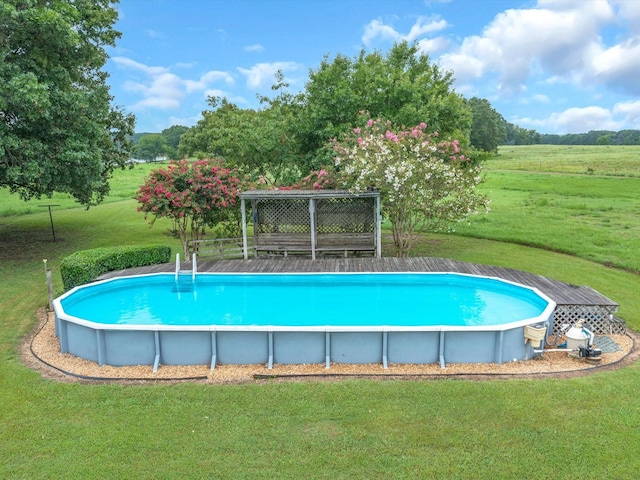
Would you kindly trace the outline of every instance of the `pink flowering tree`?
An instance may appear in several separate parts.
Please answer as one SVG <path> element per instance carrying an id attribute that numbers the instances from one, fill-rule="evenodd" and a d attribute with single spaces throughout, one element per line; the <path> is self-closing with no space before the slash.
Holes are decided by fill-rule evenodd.
<path id="1" fill-rule="evenodd" d="M 311 171 L 308 175 L 297 182 L 296 187 L 302 189 L 314 190 L 331 189 L 344 188 L 345 179 L 340 176 L 340 173 L 332 167 L 322 167 L 318 170 Z"/>
<path id="2" fill-rule="evenodd" d="M 236 202 L 239 191 L 240 181 L 235 171 L 225 167 L 219 160 L 206 159 L 193 162 L 185 160 L 170 163 L 167 168 L 160 168 L 151 172 L 137 192 L 135 198 L 139 202 L 138 211 L 145 212 L 145 220 L 150 214 L 153 218 L 150 223 L 151 227 L 158 218 L 167 218 L 172 220 L 174 230 L 182 241 L 185 257 L 188 258 L 188 241 L 201 239 L 207 228 L 236 217 Z"/>
<path id="3" fill-rule="evenodd" d="M 463 220 L 476 211 L 487 208 L 488 200 L 474 190 L 481 181 L 480 166 L 472 164 L 462 151 L 458 141 L 440 140 L 437 132 L 428 133 L 426 124 L 422 123 L 412 128 L 393 131 L 390 122 L 370 119 L 361 127 L 355 129 L 334 145 L 336 168 L 345 176 L 348 187 L 353 191 L 377 190 L 381 193 L 382 214 L 391 221 L 397 256 L 406 256 L 422 233 L 449 228 L 452 224 Z"/>

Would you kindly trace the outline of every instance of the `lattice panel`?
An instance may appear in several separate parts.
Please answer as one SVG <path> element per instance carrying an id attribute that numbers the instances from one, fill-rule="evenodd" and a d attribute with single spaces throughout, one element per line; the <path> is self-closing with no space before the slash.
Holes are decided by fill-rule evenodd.
<path id="1" fill-rule="evenodd" d="M 331 198 L 327 199 L 318 200 L 316 206 L 316 228 L 318 233 L 373 233 L 375 224 L 374 211 L 374 203 L 375 199 L 369 198 Z"/>
<path id="2" fill-rule="evenodd" d="M 553 334 L 556 335 L 562 331 L 564 325 L 569 325 L 573 326 L 576 322 L 581 321 L 587 323 L 594 334 L 624 334 L 626 331 L 626 325 L 623 321 L 614 317 L 615 308 L 595 305 L 558 305 L 554 313 L 554 319 Z"/>
<path id="3" fill-rule="evenodd" d="M 307 199 L 280 199 L 278 200 L 262 200 L 257 203 L 258 225 L 258 229 L 259 233 L 310 233 L 310 227 L 309 204 Z"/>

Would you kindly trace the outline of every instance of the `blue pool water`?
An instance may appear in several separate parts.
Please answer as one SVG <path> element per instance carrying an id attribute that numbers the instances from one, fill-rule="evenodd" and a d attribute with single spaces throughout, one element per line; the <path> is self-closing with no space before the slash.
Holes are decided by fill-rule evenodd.
<path id="1" fill-rule="evenodd" d="M 110 325 L 225 326 L 252 326 L 301 327 L 330 325 L 338 327 L 383 326 L 484 326 L 506 324 L 536 317 L 543 313 L 549 303 L 532 289 L 495 279 L 456 274 L 410 273 L 376 274 L 198 274 L 194 283 L 190 275 L 181 275 L 177 282 L 173 274 L 160 274 L 116 279 L 79 288 L 62 297 L 60 301 L 66 314 L 87 321 Z"/>

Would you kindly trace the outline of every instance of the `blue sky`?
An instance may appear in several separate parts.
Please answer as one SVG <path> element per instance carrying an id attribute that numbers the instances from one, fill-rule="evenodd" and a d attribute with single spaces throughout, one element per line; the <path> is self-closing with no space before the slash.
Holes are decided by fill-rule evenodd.
<path id="1" fill-rule="evenodd" d="M 137 116 L 136 132 L 158 132 L 172 125 L 193 126 L 201 117 L 208 95 L 225 97 L 242 108 L 259 108 L 256 94 L 270 94 L 276 70 L 282 70 L 293 92 L 303 90 L 311 69 L 317 69 L 325 55 L 331 60 L 339 53 L 354 59 L 361 50 L 386 52 L 399 40 L 415 41 L 434 63 L 453 73 L 455 91 L 468 98 L 475 96 L 487 99 L 509 122 L 544 133 L 577 133 L 592 130 L 640 129 L 640 0 L 226 0 L 121 0 L 117 7 L 120 17 L 116 27 L 123 34 L 115 48 L 109 48 L 108 80 L 115 103 Z"/>

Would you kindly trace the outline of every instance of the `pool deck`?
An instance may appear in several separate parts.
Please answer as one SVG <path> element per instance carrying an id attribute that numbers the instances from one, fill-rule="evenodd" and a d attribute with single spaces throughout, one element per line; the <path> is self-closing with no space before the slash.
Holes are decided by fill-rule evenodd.
<path id="1" fill-rule="evenodd" d="M 366 257 L 307 259 L 309 258 L 263 258 L 243 260 L 239 259 L 204 261 L 198 263 L 198 272 L 269 273 L 314 272 L 449 272 L 501 278 L 509 281 L 536 288 L 556 302 L 557 306 L 597 306 L 613 311 L 617 310 L 618 304 L 590 287 L 569 284 L 531 273 L 513 269 L 432 257 L 403 258 L 389 257 L 380 258 Z M 117 276 L 167 272 L 175 272 L 175 263 L 169 263 L 111 272 L 100 277 L 104 279 Z M 182 262 L 181 270 L 191 270 L 190 262 Z"/>

